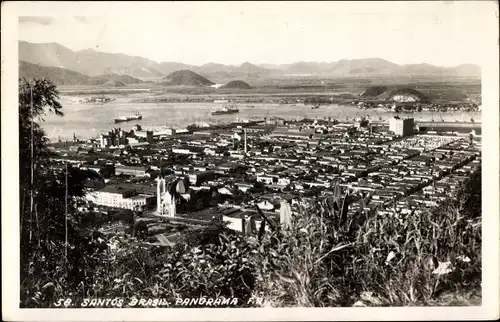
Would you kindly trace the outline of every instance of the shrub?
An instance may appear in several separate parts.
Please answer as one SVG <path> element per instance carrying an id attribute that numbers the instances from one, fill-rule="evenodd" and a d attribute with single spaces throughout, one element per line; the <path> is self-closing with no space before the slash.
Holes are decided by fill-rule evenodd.
<path id="1" fill-rule="evenodd" d="M 426 211 L 418 215 L 414 213 L 403 218 L 396 215 L 389 218 L 378 216 L 369 219 L 363 227 L 358 232 L 353 272 L 362 283 L 362 289 L 372 291 L 380 297 L 385 305 L 414 305 L 427 302 L 447 290 L 456 290 L 467 285 L 468 281 L 480 279 L 481 256 L 480 251 L 481 244 L 480 233 L 480 227 L 477 222 L 463 217 L 455 206 L 448 205 L 433 212 Z M 453 270 L 449 273 L 437 271 L 438 267 L 446 268 Z"/>

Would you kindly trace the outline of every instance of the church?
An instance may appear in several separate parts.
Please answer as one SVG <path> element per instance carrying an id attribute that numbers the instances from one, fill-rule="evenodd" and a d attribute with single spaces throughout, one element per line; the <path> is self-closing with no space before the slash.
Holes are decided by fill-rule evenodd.
<path id="1" fill-rule="evenodd" d="M 172 175 L 157 179 L 157 207 L 155 213 L 156 215 L 168 217 L 176 217 L 176 214 L 194 211 L 198 211 L 206 207 L 217 205 L 218 195 L 216 189 L 208 187 L 189 187 L 189 180 L 186 178 L 180 178 L 174 175 Z"/>
<path id="2" fill-rule="evenodd" d="M 175 217 L 177 209 L 178 198 L 184 194 L 186 194 L 186 186 L 183 180 L 180 179 L 175 176 L 168 176 L 166 177 L 157 179 L 157 208 L 156 213 L 159 215 L 169 217 Z"/>

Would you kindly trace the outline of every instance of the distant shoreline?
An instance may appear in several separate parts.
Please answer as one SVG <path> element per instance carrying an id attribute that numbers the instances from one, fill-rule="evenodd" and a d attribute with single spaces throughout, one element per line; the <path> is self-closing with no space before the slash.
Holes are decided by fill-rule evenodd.
<path id="1" fill-rule="evenodd" d="M 144 103 L 144 107 L 134 103 L 118 104 L 112 102 L 104 105 L 86 104 L 70 104 L 74 107 L 78 105 L 86 108 L 65 110 L 65 117 L 51 116 L 46 117 L 46 122 L 41 123 L 51 142 L 57 142 L 59 135 L 64 140 L 71 140 L 73 132 L 81 140 L 99 137 L 99 135 L 117 127 L 128 130 L 138 123 L 143 129 L 168 128 L 186 128 L 190 125 L 194 125 L 197 121 L 209 123 L 218 121 L 227 124 L 235 121 L 238 115 L 225 115 L 217 117 L 210 116 L 211 107 L 214 103 L 181 103 L 177 104 L 169 103 L 160 104 Z M 361 110 L 354 106 L 341 105 L 335 104 L 322 106 L 318 109 L 312 109 L 308 106 L 292 106 L 288 104 L 267 104 L 255 104 L 251 107 L 241 106 L 239 115 L 240 119 L 249 119 L 253 117 L 264 117 L 269 109 L 269 117 L 277 117 L 287 120 L 307 118 L 315 118 L 322 119 L 330 117 L 343 122 L 348 117 L 351 121 L 356 115 L 363 116 L 368 115 L 374 124 L 380 122 L 379 117 L 384 122 L 396 115 L 403 117 L 413 117 L 415 121 L 427 123 L 431 122 L 433 113 L 429 111 L 409 113 L 398 113 L 387 111 L 381 108 Z M 451 112 L 434 113 L 434 120 L 436 127 L 457 122 L 469 122 L 472 116 L 476 121 L 470 125 L 475 128 L 481 127 L 481 112 Z M 112 122 L 113 118 L 117 117 L 124 113 L 130 113 L 132 107 L 141 112 L 143 119 L 139 121 L 116 124 Z M 89 124 L 80 119 L 78 115 L 85 115 L 88 109 L 99 109 L 102 114 Z M 446 122 L 440 121 L 442 116 Z M 186 106 L 179 107 L 182 104 Z"/>

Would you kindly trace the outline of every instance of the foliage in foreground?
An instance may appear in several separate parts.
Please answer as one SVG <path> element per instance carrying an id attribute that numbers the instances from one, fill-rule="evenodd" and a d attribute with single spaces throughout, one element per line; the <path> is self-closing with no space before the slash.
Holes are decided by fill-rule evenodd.
<path id="1" fill-rule="evenodd" d="M 395 215 L 388 217 L 377 214 L 367 215 L 360 213 L 339 225 L 338 213 L 329 211 L 328 200 L 324 200 L 304 211 L 305 215 L 297 219 L 294 230 L 269 252 L 264 252 L 255 263 L 271 263 L 270 267 L 260 266 L 265 273 L 261 274 L 262 282 L 258 284 L 257 295 L 266 298 L 271 306 L 333 306 L 374 305 L 378 306 L 425 305 L 432 303 L 442 294 L 457 293 L 480 289 L 481 277 L 481 208 L 468 209 L 469 198 L 459 198 L 434 210 L 402 217 Z M 479 170 L 463 189 L 477 184 L 481 176 Z"/>
<path id="2" fill-rule="evenodd" d="M 83 182 L 87 175 L 83 171 L 69 167 L 67 175 L 68 190 L 66 199 L 66 170 L 56 171 L 51 161 L 52 153 L 48 148 L 48 140 L 38 122 L 43 121 L 44 113 L 51 112 L 63 117 L 62 107 L 59 101 L 58 92 L 54 84 L 47 80 L 30 80 L 22 79 L 19 83 L 19 149 L 20 239 L 20 279 L 21 299 L 23 306 L 36 306 L 43 297 L 50 299 L 52 294 L 58 294 L 65 289 L 73 290 L 89 282 L 92 274 L 91 268 L 98 263 L 98 245 L 93 240 L 93 234 L 82 236 L 76 225 L 74 214 L 76 210 L 73 200 L 84 195 Z M 70 216 L 66 217 L 66 202 Z"/>
<path id="3" fill-rule="evenodd" d="M 222 297 L 238 297 L 240 306 L 247 306 L 250 298 L 263 298 L 265 306 L 339 306 L 366 305 L 387 306 L 432 304 L 442 294 L 467 292 L 481 287 L 481 246 L 480 213 L 474 217 L 461 215 L 460 201 L 449 203 L 433 211 L 401 218 L 359 213 L 343 218 L 341 212 L 335 210 L 334 201 L 325 197 L 303 209 L 300 216 L 294 219 L 291 229 L 266 234 L 259 240 L 258 236 L 245 237 L 229 232 L 221 226 L 215 226 L 205 232 L 208 236 L 188 240 L 173 247 L 144 248 L 128 236 L 113 238 L 112 247 L 99 256 L 100 260 L 84 270 L 91 272 L 92 278 L 82 283 L 79 288 L 62 286 L 55 275 L 43 281 L 59 285 L 57 294 L 52 293 L 51 299 L 45 297 L 44 305 L 50 305 L 52 300 L 60 297 L 155 298 L 166 298 L 173 304 L 177 298 Z M 212 242 L 200 244 L 201 240 Z"/>
<path id="4" fill-rule="evenodd" d="M 238 306 L 251 306 L 247 300 L 257 297 L 265 299 L 264 306 L 341 306 L 364 305 L 435 305 L 440 294 L 467 292 L 481 287 L 481 229 L 480 172 L 475 173 L 456 198 L 431 212 L 414 213 L 405 217 L 388 216 L 360 211 L 352 215 L 347 213 L 348 197 L 342 198 L 337 188 L 333 197 L 320 198 L 311 204 L 301 206 L 289 230 L 278 230 L 251 237 L 243 237 L 229 231 L 220 223 L 215 223 L 199 235 L 187 235 L 185 241 L 173 247 L 144 248 L 132 237 L 120 236 L 107 240 L 95 233 L 81 235 L 77 229 L 76 210 L 70 201 L 68 224 L 66 229 L 64 178 L 52 171 L 44 134 L 36 122 L 34 140 L 29 140 L 32 118 L 43 115 L 43 108 L 48 106 L 60 112 L 55 87 L 45 80 L 32 84 L 20 82 L 20 133 L 25 136 L 20 140 L 21 184 L 21 307 L 52 307 L 60 298 L 164 298 L 175 304 L 176 298 L 201 297 L 238 297 Z M 68 194 L 71 201 L 83 194 L 83 175 L 73 171 L 68 175 L 72 188 Z M 36 180 L 30 185 L 30 151 L 32 141 L 37 161 L 35 169 Z M 35 93 L 33 115 L 27 96 L 32 87 Z M 36 217 L 30 211 L 31 191 L 35 192 Z M 66 232 L 69 237 L 65 245 Z"/>

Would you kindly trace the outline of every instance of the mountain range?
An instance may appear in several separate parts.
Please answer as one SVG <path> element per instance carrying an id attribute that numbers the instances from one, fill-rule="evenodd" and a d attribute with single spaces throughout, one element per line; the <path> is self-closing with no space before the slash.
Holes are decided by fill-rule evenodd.
<path id="1" fill-rule="evenodd" d="M 43 66 L 36 64 L 29 63 L 25 61 L 19 61 L 19 78 L 47 78 L 52 80 L 57 85 L 98 85 L 115 86 L 118 84 L 128 85 L 126 84 L 137 84 L 144 82 L 140 79 L 126 75 L 112 74 L 105 74 L 97 76 L 90 76 L 64 68 Z"/>
<path id="2" fill-rule="evenodd" d="M 268 64 L 257 65 L 247 62 L 240 65 L 227 65 L 215 63 L 210 63 L 198 66 L 174 62 L 156 62 L 146 58 L 122 54 L 101 52 L 91 49 L 76 51 L 71 50 L 57 43 L 31 43 L 19 40 L 19 60 L 29 63 L 49 67 L 56 67 L 79 73 L 91 77 L 103 77 L 106 81 L 110 79 L 102 75 L 125 75 L 139 80 L 160 79 L 178 70 L 189 70 L 213 81 L 237 79 L 254 80 L 261 78 L 278 77 L 284 77 L 292 75 L 307 75 L 337 78 L 344 77 L 373 77 L 390 75 L 395 76 L 424 76 L 481 78 L 481 71 L 479 66 L 471 64 L 466 64 L 453 67 L 443 67 L 426 64 L 399 65 L 380 58 L 355 59 L 349 60 L 345 59 L 333 62 L 298 62 L 291 64 L 274 65 Z M 125 84 L 129 83 L 119 79 L 113 79 Z"/>

